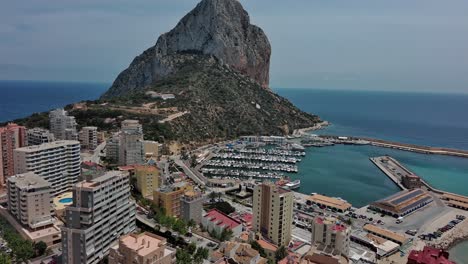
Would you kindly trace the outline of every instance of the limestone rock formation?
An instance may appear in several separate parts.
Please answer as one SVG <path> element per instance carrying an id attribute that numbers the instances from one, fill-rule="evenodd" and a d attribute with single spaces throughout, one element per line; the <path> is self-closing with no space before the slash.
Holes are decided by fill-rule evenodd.
<path id="1" fill-rule="evenodd" d="M 134 59 L 130 66 L 119 75 L 109 90 L 104 94 L 104 98 L 120 96 L 132 91 L 141 89 L 161 79 L 174 73 L 178 70 L 171 54 L 180 54 L 187 53 L 209 55 L 216 57 L 220 61 L 252 79 L 263 87 L 268 89 L 271 48 L 269 41 L 262 29 L 250 23 L 250 19 L 248 14 L 237 0 L 202 0 L 194 9 L 181 19 L 174 29 L 160 36 L 155 46 L 150 48 Z"/>

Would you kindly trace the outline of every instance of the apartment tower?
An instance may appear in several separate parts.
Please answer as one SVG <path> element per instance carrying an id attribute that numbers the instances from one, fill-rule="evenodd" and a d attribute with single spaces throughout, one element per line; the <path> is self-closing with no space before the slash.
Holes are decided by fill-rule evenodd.
<path id="1" fill-rule="evenodd" d="M 29 172 L 34 172 L 50 183 L 53 189 L 53 195 L 55 195 L 69 191 L 74 184 L 78 181 L 81 171 L 80 143 L 77 141 L 70 141 L 65 140 L 61 141 L 56 141 L 39 145 L 31 146 L 20 148 L 14 150 L 14 155 L 15 173 L 17 174 Z"/>
<path id="2" fill-rule="evenodd" d="M 68 116 L 68 112 L 63 109 L 57 109 L 49 112 L 49 116 L 50 126 L 50 130 L 54 135 L 56 139 L 61 140 L 78 140 L 78 135 L 76 127 L 78 126 L 73 116 Z"/>
<path id="3" fill-rule="evenodd" d="M 291 231 L 293 211 L 293 194 L 291 191 L 281 188 L 270 182 L 265 182 L 256 186 L 255 185 L 253 197 L 253 225 L 254 231 L 261 233 L 264 238 L 266 238 L 279 246 L 283 245 L 287 246 L 291 238 Z"/>
<path id="4" fill-rule="evenodd" d="M 55 139 L 54 135 L 53 135 L 49 130 L 41 128 L 35 128 L 31 129 L 27 129 L 27 146 L 39 145 L 41 144 L 53 142 Z"/>
<path id="5" fill-rule="evenodd" d="M 325 252 L 334 256 L 338 256 L 343 255 L 347 257 L 349 253 L 350 235 L 350 228 L 342 223 L 341 221 L 333 217 L 316 217 L 312 224 L 312 231 L 311 229 L 312 237 L 311 244 L 319 251 Z"/>
<path id="6" fill-rule="evenodd" d="M 52 189 L 50 183 L 43 179 L 43 178 L 32 172 L 21 174 L 19 174 L 9 177 L 7 181 L 8 203 L 8 209 L 13 216 L 23 225 L 27 226 L 33 230 L 39 229 L 42 227 L 51 225 L 55 222 L 52 217 L 53 209 L 51 204 L 52 200 L 51 195 Z"/>
<path id="7" fill-rule="evenodd" d="M 4 186 L 6 182 L 6 178 L 15 174 L 14 169 L 14 163 L 13 152 L 15 148 L 19 148 L 25 146 L 25 127 L 12 123 L 10 123 L 5 126 L 0 128 L 0 186 Z"/>
<path id="8" fill-rule="evenodd" d="M 144 163 L 143 131 L 142 126 L 137 120 L 124 120 L 121 124 L 121 131 L 119 139 L 119 165 L 129 165 L 140 164 Z"/>
<path id="9" fill-rule="evenodd" d="M 117 242 L 120 237 L 130 233 L 135 230 L 135 204 L 130 198 L 130 187 L 128 174 L 120 171 L 109 171 L 102 176 L 86 181 L 81 182 L 75 185 L 72 190 L 73 194 L 73 204 L 65 209 L 65 215 L 66 225 L 62 229 L 62 246 L 63 258 L 62 260 L 64 264 L 92 264 L 100 262 L 108 253 L 113 243 Z"/>
<path id="10" fill-rule="evenodd" d="M 96 149 L 98 144 L 97 141 L 97 133 L 98 135 L 97 129 L 99 128 L 92 126 L 88 126 L 82 128 L 79 134 L 79 141 L 80 141 L 83 148 L 86 149 L 90 150 L 94 150 Z"/>

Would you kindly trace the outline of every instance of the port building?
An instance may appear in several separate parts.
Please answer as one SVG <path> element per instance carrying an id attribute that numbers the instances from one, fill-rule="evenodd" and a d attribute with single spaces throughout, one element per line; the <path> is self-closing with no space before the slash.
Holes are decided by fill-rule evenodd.
<path id="1" fill-rule="evenodd" d="M 415 189 L 410 191 L 405 190 L 383 199 L 377 201 L 372 203 L 369 207 L 369 209 L 396 217 L 401 217 L 409 214 L 425 206 L 434 200 L 432 198 L 428 193 L 423 190 L 419 189 Z"/>
<path id="2" fill-rule="evenodd" d="M 400 245 L 406 244 L 408 240 L 405 235 L 398 233 L 385 229 L 379 227 L 371 224 L 366 224 L 362 229 L 374 235 L 391 241 L 396 243 Z"/>
<path id="3" fill-rule="evenodd" d="M 447 200 L 447 204 L 450 206 L 455 207 L 461 209 L 468 210 L 468 197 L 465 196 L 448 193 L 444 193 L 442 196 L 442 199 Z"/>
<path id="4" fill-rule="evenodd" d="M 323 207 L 340 212 L 344 212 L 350 209 L 352 206 L 351 204 L 341 199 L 329 197 L 323 195 L 317 194 L 313 194 L 306 199 L 312 204 L 318 205 L 319 207 Z"/>

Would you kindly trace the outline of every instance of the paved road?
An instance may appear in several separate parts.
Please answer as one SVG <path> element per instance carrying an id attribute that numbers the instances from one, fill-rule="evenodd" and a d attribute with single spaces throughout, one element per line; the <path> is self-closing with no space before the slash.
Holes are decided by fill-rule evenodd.
<path id="1" fill-rule="evenodd" d="M 97 147 L 94 151 L 93 154 L 87 153 L 82 153 L 82 160 L 85 161 L 90 161 L 99 164 L 100 162 L 100 158 L 101 150 L 105 149 L 106 143 L 105 141 L 98 145 Z"/>
<path id="2" fill-rule="evenodd" d="M 172 157 L 175 163 L 183 169 L 185 174 L 194 181 L 198 184 L 204 186 L 206 185 L 205 180 L 206 180 L 203 176 L 198 173 L 194 171 L 190 168 L 181 160 L 179 156 L 174 156 Z"/>

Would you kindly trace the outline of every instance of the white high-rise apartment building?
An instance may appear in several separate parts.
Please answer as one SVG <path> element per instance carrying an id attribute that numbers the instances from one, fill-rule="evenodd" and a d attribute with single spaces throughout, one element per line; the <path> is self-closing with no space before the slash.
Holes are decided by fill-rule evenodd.
<path id="1" fill-rule="evenodd" d="M 84 181 L 77 184 L 73 187 L 73 204 L 66 208 L 65 216 L 66 224 L 62 229 L 62 248 L 63 256 L 62 260 L 64 264 L 86 264 L 97 263 L 107 255 L 113 243 L 118 241 L 119 237 L 130 233 L 135 230 L 135 204 L 130 198 L 130 187 L 128 174 L 118 171 L 109 171 L 104 175 L 88 181 Z"/>
<path id="2" fill-rule="evenodd" d="M 29 172 L 34 172 L 50 183 L 53 189 L 53 194 L 56 195 L 70 190 L 73 185 L 77 182 L 81 172 L 80 142 L 76 141 L 70 141 L 65 140 L 61 141 L 56 141 L 39 145 L 31 146 L 20 148 L 14 150 L 14 161 L 15 173 L 17 174 Z"/>
<path id="3" fill-rule="evenodd" d="M 54 135 L 56 139 L 61 140 L 78 140 L 78 134 L 76 128 L 77 124 L 74 116 L 68 116 L 68 112 L 63 109 L 57 109 L 49 112 L 49 116 L 50 126 L 50 130 Z"/>
<path id="4" fill-rule="evenodd" d="M 9 177 L 7 181 L 8 203 L 8 209 L 13 216 L 22 224 L 28 226 L 33 230 L 39 229 L 42 227 L 51 225 L 54 223 L 54 219 L 52 218 L 53 210 L 51 202 L 52 198 L 51 194 L 52 190 L 50 183 L 45 180 L 41 177 L 32 172 L 24 173 Z"/>
<path id="5" fill-rule="evenodd" d="M 96 149 L 97 145 L 97 129 L 99 128 L 92 126 L 86 126 L 88 127 L 83 127 L 79 134 L 79 139 L 83 148 L 90 150 L 92 150 Z"/>
<path id="6" fill-rule="evenodd" d="M 256 186 L 255 185 L 253 197 L 253 225 L 254 231 L 259 232 L 266 238 L 272 241 L 279 246 L 283 245 L 287 246 L 291 239 L 291 230 L 293 214 L 293 203 L 294 197 L 291 191 L 281 188 L 270 182 L 265 182 Z"/>
<path id="7" fill-rule="evenodd" d="M 119 138 L 119 165 L 127 165 L 140 164 L 144 163 L 144 153 L 143 136 L 143 132 L 142 125 L 136 120 L 124 120 L 121 124 L 121 132 Z"/>
<path id="8" fill-rule="evenodd" d="M 46 143 L 53 142 L 55 139 L 54 135 L 48 130 L 47 129 L 39 128 L 33 128 L 31 129 L 27 129 L 27 136 L 26 134 L 27 140 L 27 145 L 29 146 L 38 145 Z"/>

